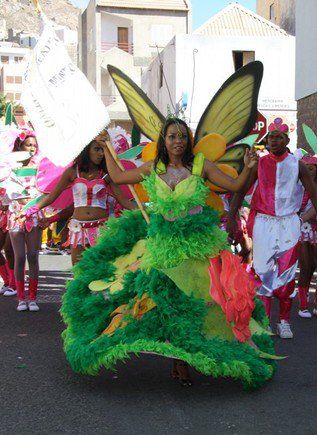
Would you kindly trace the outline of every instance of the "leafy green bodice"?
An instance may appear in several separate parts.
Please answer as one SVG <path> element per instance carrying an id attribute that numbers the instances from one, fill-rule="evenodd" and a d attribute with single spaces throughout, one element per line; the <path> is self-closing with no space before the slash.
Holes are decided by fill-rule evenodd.
<path id="1" fill-rule="evenodd" d="M 177 184 L 174 190 L 170 188 L 167 184 L 159 175 L 167 171 L 165 166 L 160 162 L 157 172 L 153 170 L 151 173 L 142 183 L 148 193 L 151 205 L 151 208 L 154 213 L 160 214 L 169 219 L 178 219 L 186 216 L 190 210 L 196 207 L 205 205 L 209 190 L 205 185 L 204 179 L 201 177 L 204 160 L 203 154 L 199 153 L 194 158 L 192 173 L 189 177 L 183 180 Z"/>

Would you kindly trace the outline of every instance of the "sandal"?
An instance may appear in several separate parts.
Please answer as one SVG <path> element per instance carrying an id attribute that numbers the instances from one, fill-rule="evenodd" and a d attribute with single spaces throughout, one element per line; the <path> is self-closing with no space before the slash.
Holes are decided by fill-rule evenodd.
<path id="1" fill-rule="evenodd" d="M 178 380 L 182 386 L 184 386 L 188 387 L 192 385 L 192 382 L 189 375 L 188 371 L 188 367 L 189 367 L 187 363 L 181 360 L 175 360 L 174 358 L 173 363 L 173 368 L 171 374 L 172 378 Z"/>

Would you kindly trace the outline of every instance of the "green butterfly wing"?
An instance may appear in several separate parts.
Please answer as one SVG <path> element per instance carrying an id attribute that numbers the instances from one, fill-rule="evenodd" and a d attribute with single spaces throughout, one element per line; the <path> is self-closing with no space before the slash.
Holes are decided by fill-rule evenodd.
<path id="1" fill-rule="evenodd" d="M 308 125 L 304 124 L 302 126 L 305 137 L 307 141 L 314 153 L 315 155 L 317 152 L 317 137 L 313 130 L 308 126 Z"/>
<path id="2" fill-rule="evenodd" d="M 242 170 L 244 166 L 244 157 L 246 149 L 250 149 L 250 146 L 246 144 L 238 144 L 240 145 L 235 145 L 228 147 L 225 153 L 220 159 L 215 162 L 217 163 L 221 163 L 229 165 L 236 169 L 239 174 Z"/>
<path id="3" fill-rule="evenodd" d="M 159 138 L 160 132 L 165 121 L 164 117 L 154 105 L 144 92 L 144 91 L 137 86 L 129 77 L 120 70 L 112 65 L 108 65 L 107 68 L 127 107 L 130 116 L 133 122 L 142 133 L 153 141 L 157 142 Z"/>
<path id="4" fill-rule="evenodd" d="M 217 133 L 221 135 L 225 138 L 227 144 L 234 143 L 248 135 L 254 126 L 256 121 L 257 111 L 257 103 L 259 91 L 263 75 L 263 66 L 261 62 L 257 61 L 248 64 L 234 73 L 221 87 L 212 99 L 202 116 L 197 127 L 195 138 L 195 143 L 208 134 L 213 133 Z"/>

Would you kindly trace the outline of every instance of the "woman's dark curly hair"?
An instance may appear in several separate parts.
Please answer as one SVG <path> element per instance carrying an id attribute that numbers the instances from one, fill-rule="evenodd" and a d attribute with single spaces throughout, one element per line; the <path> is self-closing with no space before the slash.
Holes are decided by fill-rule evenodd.
<path id="1" fill-rule="evenodd" d="M 90 160 L 89 153 L 90 147 L 96 144 L 96 140 L 94 140 L 89 143 L 75 159 L 73 164 L 73 168 L 74 167 L 78 166 L 79 171 L 84 172 L 89 172 L 89 166 Z M 98 166 L 98 168 L 102 170 L 105 173 L 107 173 L 107 169 L 105 157 L 104 156 L 101 162 Z"/>
<path id="2" fill-rule="evenodd" d="M 37 140 L 35 136 L 30 134 L 31 135 L 27 135 L 22 141 L 18 136 L 16 139 L 14 143 L 14 144 L 12 152 L 22 151 L 21 150 L 21 149 L 25 142 L 28 138 L 34 138 L 36 141 L 37 144 Z"/>
<path id="3" fill-rule="evenodd" d="M 191 131 L 187 124 L 182 119 L 174 118 L 169 118 L 166 122 L 162 128 L 158 142 L 157 151 L 157 155 L 154 161 L 154 168 L 156 169 L 158 162 L 161 161 L 166 165 L 170 164 L 169 163 L 169 158 L 166 146 L 165 141 L 167 130 L 170 125 L 181 125 L 185 127 L 187 132 L 188 138 L 185 151 L 182 160 L 183 165 L 188 168 L 192 167 L 194 157 L 193 150 L 193 136 Z"/>

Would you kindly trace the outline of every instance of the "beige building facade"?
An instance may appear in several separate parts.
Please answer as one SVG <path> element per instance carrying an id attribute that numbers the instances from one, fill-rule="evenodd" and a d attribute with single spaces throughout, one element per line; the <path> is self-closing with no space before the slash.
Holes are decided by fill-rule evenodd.
<path id="1" fill-rule="evenodd" d="M 140 85 L 142 72 L 176 34 L 189 34 L 192 28 L 191 13 L 191 3 L 187 0 L 91 0 L 80 17 L 79 30 L 79 65 L 108 108 L 111 119 L 123 126 L 125 123 L 129 124 L 129 117 L 124 104 L 115 87 L 107 71 L 107 65 L 111 64 L 121 69 Z"/>
<path id="2" fill-rule="evenodd" d="M 287 31 L 290 35 L 295 35 L 295 14 L 296 0 L 257 0 L 256 11 L 257 13 Z"/>
<path id="3" fill-rule="evenodd" d="M 20 101 L 23 83 L 23 76 L 26 65 L 25 56 L 29 53 L 29 48 L 20 47 L 13 43 L 5 42 L 0 42 L 0 93 L 3 93 L 10 101 L 19 103 Z"/>

